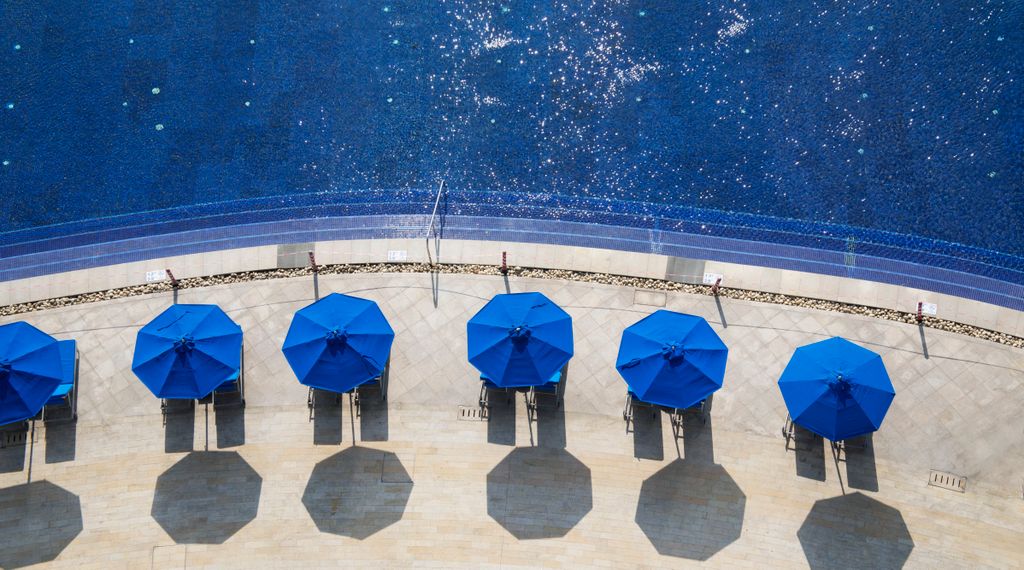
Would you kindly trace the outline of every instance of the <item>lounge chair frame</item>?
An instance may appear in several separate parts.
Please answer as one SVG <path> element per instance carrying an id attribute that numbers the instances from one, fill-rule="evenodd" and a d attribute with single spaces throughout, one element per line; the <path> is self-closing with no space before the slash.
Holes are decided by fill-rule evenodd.
<path id="1" fill-rule="evenodd" d="M 244 408 L 246 404 L 245 401 L 245 382 L 244 349 L 240 356 L 240 364 L 238 377 L 234 382 L 237 386 L 237 390 L 222 390 L 227 383 L 222 384 L 213 390 L 210 396 L 214 409 L 226 407 L 236 406 Z M 238 393 L 238 399 L 227 398 L 225 402 L 225 395 Z M 218 394 L 222 395 L 218 399 Z"/>
<path id="2" fill-rule="evenodd" d="M 361 416 L 361 405 L 367 391 L 377 391 L 381 402 L 385 402 L 387 398 L 388 383 L 390 370 L 390 354 L 381 375 L 369 381 L 359 385 L 349 391 L 350 399 L 355 409 L 356 417 Z"/>
<path id="3" fill-rule="evenodd" d="M 308 421 L 314 421 L 316 404 L 318 398 L 317 393 L 330 394 L 334 399 L 334 405 L 340 405 L 342 396 L 346 394 L 349 395 L 350 403 L 355 409 L 355 413 L 357 417 L 361 414 L 361 405 L 365 397 L 364 393 L 369 390 L 377 390 L 381 401 L 386 401 L 387 397 L 388 385 L 390 370 L 390 354 L 381 375 L 371 379 L 345 392 L 335 392 L 320 388 L 309 387 L 307 394 Z"/>
<path id="4" fill-rule="evenodd" d="M 555 382 L 549 382 L 540 386 L 532 386 L 527 390 L 526 397 L 528 416 L 531 420 L 534 420 L 539 406 L 539 397 L 553 398 L 556 410 L 561 407 L 564 394 L 566 373 L 567 365 L 558 372 L 558 380 Z"/>
<path id="5" fill-rule="evenodd" d="M 481 385 L 479 397 L 479 405 L 481 409 L 491 408 L 491 393 L 503 393 L 506 397 L 506 405 L 511 405 L 516 389 L 499 387 L 491 382 L 484 375 L 480 376 Z"/>
<path id="6" fill-rule="evenodd" d="M 626 424 L 626 431 L 630 432 L 630 426 L 635 420 L 635 416 L 638 408 L 649 408 L 651 412 L 651 418 L 655 419 L 659 411 L 663 412 L 669 415 L 672 428 L 678 437 L 687 416 L 696 416 L 706 425 L 711 406 L 713 394 L 693 406 L 686 408 L 672 408 L 644 401 L 640 399 L 627 389 L 626 401 L 623 411 L 623 419 Z"/>
<path id="7" fill-rule="evenodd" d="M 194 410 L 196 403 L 196 399 L 163 398 L 161 401 L 161 412 L 163 425 L 166 426 L 167 422 L 167 416 L 173 414 Z M 182 409 L 185 407 L 180 404 L 187 401 L 187 409 Z"/>
<path id="8" fill-rule="evenodd" d="M 77 341 L 74 346 L 73 377 L 71 388 L 65 396 L 63 404 L 48 404 L 44 406 L 40 413 L 42 421 L 46 424 L 50 424 L 64 422 L 72 422 L 77 421 L 77 409 L 79 377 L 80 361 Z M 56 410 L 68 409 L 67 417 L 53 416 Z"/>

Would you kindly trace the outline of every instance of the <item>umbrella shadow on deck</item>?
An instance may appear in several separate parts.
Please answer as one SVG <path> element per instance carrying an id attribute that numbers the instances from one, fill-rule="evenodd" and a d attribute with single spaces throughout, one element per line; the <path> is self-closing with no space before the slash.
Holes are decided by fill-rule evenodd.
<path id="1" fill-rule="evenodd" d="M 412 478 L 396 454 L 391 452 L 354 446 L 339 452 L 321 461 L 314 467 L 302 497 L 302 502 L 319 531 L 362 540 L 402 520 L 413 486 Z"/>
<path id="2" fill-rule="evenodd" d="M 80 500 L 78 496 L 50 482 L 44 480 L 0 489 L 0 520 L 6 521 L 3 525 L 3 546 L 0 550 L 0 568 L 16 568 L 53 561 L 84 530 Z"/>
<path id="3" fill-rule="evenodd" d="M 221 544 L 256 518 L 262 487 L 262 477 L 236 452 L 199 451 L 190 453 L 159 476 L 156 483 L 151 515 L 177 544 Z"/>
<path id="4" fill-rule="evenodd" d="M 519 540 L 555 538 L 564 536 L 592 510 L 592 486 L 590 469 L 562 447 L 521 447 L 513 450 L 487 475 L 487 511 L 489 516 Z"/>
<path id="5" fill-rule="evenodd" d="M 714 462 L 711 423 L 703 424 L 699 418 L 687 418 L 682 427 L 684 451 L 683 457 L 673 461 L 643 482 L 634 520 L 660 554 L 696 560 L 706 560 L 739 538 L 742 530 L 746 499 L 745 495 L 725 468 Z"/>
<path id="6" fill-rule="evenodd" d="M 513 450 L 487 474 L 487 509 L 490 516 L 516 538 L 522 540 L 563 537 L 593 508 L 591 470 L 565 449 L 567 440 L 564 408 L 557 397 L 540 396 L 535 409 L 528 409 L 528 425 L 532 447 L 520 447 Z M 558 389 L 564 389 L 564 383 Z"/>
<path id="7" fill-rule="evenodd" d="M 814 570 L 841 567 L 870 568 L 902 568 L 914 548 L 914 544 L 900 511 L 856 491 L 850 494 L 817 501 L 798 531 L 797 536 L 810 567 Z"/>

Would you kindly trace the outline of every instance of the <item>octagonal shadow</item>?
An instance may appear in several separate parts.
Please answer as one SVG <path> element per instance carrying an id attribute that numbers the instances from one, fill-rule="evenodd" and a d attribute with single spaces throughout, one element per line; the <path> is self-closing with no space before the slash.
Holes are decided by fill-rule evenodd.
<path id="1" fill-rule="evenodd" d="M 190 453 L 157 478 L 151 515 L 177 544 L 221 544 L 250 522 L 256 518 L 262 485 L 262 477 L 236 452 L 199 451 Z"/>
<path id="2" fill-rule="evenodd" d="M 592 486 L 590 469 L 564 449 L 543 447 L 522 447 L 512 450 L 487 476 L 487 509 L 490 516 L 519 540 L 563 537 L 592 509 Z"/>
<path id="3" fill-rule="evenodd" d="M 52 561 L 80 534 L 83 528 L 80 500 L 77 495 L 47 481 L 37 481 L 31 483 L 0 489 L 0 520 L 4 521 L 2 525 L 2 546 L 0 550 L 0 568 L 17 568 Z"/>
<path id="4" fill-rule="evenodd" d="M 845 567 L 866 568 L 902 568 L 914 547 L 914 543 L 901 514 L 898 510 L 856 491 L 850 494 L 817 501 L 798 531 L 797 535 L 810 567 L 816 569 Z"/>
<path id="5" fill-rule="evenodd" d="M 643 482 L 634 520 L 660 554 L 696 560 L 706 560 L 739 538 L 743 524 L 746 497 L 726 470 L 720 464 L 681 459 L 677 459 L 651 476 Z"/>
<path id="6" fill-rule="evenodd" d="M 320 531 L 362 540 L 401 520 L 413 488 L 413 481 L 397 456 L 392 452 L 353 446 L 324 459 L 315 466 L 303 494 L 302 501 L 310 516 Z"/>

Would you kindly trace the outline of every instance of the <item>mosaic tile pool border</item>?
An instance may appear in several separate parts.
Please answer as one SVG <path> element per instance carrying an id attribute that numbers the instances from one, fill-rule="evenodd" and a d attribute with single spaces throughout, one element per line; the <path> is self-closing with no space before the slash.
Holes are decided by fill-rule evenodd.
<path id="1" fill-rule="evenodd" d="M 868 280 L 922 289 L 1024 310 L 1024 258 L 947 242 L 860 228 L 672 206 L 537 194 L 447 193 L 440 212 L 444 238 L 508 241 L 592 247 L 729 262 Z M 252 199 L 171 209 L 0 233 L 0 281 L 155 258 L 262 245 L 352 239 L 423 238 L 433 204 L 433 192 L 424 190 L 353 192 Z"/>

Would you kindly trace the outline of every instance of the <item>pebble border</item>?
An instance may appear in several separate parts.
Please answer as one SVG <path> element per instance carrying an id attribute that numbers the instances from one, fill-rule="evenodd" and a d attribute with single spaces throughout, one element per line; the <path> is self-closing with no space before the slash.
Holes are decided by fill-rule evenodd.
<path id="1" fill-rule="evenodd" d="M 509 266 L 508 275 L 518 277 L 564 280 L 663 291 L 681 292 L 699 295 L 712 295 L 710 286 L 657 279 L 558 269 L 546 269 Z M 916 325 L 916 315 L 908 312 L 777 293 L 722 287 L 719 291 L 719 297 L 867 316 Z M 0 317 L 168 291 L 174 289 L 169 281 L 124 287 L 30 302 L 0 306 Z M 323 265 L 319 267 L 319 273 L 324 275 L 390 273 L 421 273 L 501 275 L 500 267 L 492 265 L 466 264 L 380 263 Z M 313 275 L 309 267 L 250 271 L 179 279 L 179 290 L 228 284 Z M 1024 338 L 954 321 L 925 316 L 922 325 L 935 329 L 990 341 L 1017 348 L 1024 348 Z"/>

